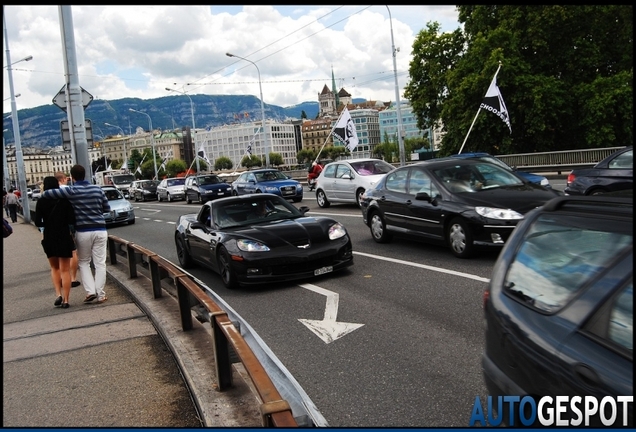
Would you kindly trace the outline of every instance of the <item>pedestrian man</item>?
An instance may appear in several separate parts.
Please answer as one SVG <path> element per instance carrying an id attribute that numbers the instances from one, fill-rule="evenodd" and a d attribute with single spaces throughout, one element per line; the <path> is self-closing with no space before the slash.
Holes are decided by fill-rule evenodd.
<path id="1" fill-rule="evenodd" d="M 18 197 L 15 193 L 15 191 L 12 187 L 6 196 L 5 202 L 9 210 L 9 215 L 13 223 L 17 223 L 17 210 L 20 202 Z"/>
<path id="2" fill-rule="evenodd" d="M 103 214 L 110 211 L 110 206 L 102 188 L 85 180 L 86 174 L 85 168 L 81 165 L 74 165 L 71 169 L 71 174 L 74 184 L 65 188 L 51 189 L 43 192 L 42 198 L 67 198 L 73 206 L 76 219 L 75 236 L 80 272 L 82 283 L 87 294 L 84 303 L 90 303 L 95 300 L 99 303 L 103 303 L 107 298 L 104 288 L 106 280 L 106 264 L 108 235 Z M 91 269 L 91 259 L 95 268 L 95 275 Z"/>

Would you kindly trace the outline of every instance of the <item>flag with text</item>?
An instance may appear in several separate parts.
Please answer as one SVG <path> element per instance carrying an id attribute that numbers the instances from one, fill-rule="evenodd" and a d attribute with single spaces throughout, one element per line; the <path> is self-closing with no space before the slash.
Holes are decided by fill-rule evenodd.
<path id="1" fill-rule="evenodd" d="M 344 144 L 349 151 L 353 151 L 355 149 L 359 142 L 355 125 L 347 108 L 345 107 L 334 130 L 333 128 L 332 134 Z"/>
<path id="2" fill-rule="evenodd" d="M 491 112 L 496 115 L 509 127 L 510 133 L 512 132 L 509 114 L 500 91 L 497 85 L 496 78 L 496 73 L 481 104 L 480 108 L 484 109 Z"/>

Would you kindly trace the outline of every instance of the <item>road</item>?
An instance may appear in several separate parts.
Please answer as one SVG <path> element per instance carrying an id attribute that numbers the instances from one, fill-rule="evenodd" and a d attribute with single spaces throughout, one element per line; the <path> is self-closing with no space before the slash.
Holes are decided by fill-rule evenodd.
<path id="1" fill-rule="evenodd" d="M 214 273 L 198 268 L 188 271 L 213 289 L 250 324 L 297 380 L 332 427 L 467 427 L 476 396 L 484 400 L 487 394 L 481 371 L 484 331 L 482 300 L 498 252 L 484 252 L 469 260 L 457 259 L 444 247 L 414 242 L 405 238 L 396 238 L 390 244 L 378 244 L 373 241 L 356 205 L 333 205 L 328 209 L 319 209 L 312 194 L 306 191 L 305 199 L 296 205 L 310 206 L 310 215 L 327 215 L 343 223 L 350 233 L 354 247 L 355 263 L 349 270 L 298 283 L 227 290 Z M 200 205 L 181 202 L 132 202 L 137 216 L 136 224 L 112 227 L 110 233 L 139 244 L 178 264 L 173 238 L 175 223 L 179 215 L 198 211 Z M 330 315 L 339 323 L 347 323 L 351 331 L 334 340 L 325 340 L 311 330 L 305 320 L 321 321 Z"/>

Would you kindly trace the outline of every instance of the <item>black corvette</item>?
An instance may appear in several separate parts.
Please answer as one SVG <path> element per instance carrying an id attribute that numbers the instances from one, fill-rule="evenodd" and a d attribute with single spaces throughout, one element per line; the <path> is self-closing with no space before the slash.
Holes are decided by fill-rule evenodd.
<path id="1" fill-rule="evenodd" d="M 175 243 L 180 264 L 184 268 L 192 267 L 195 263 L 217 272 L 227 288 L 234 288 L 240 285 L 259 284 L 308 278 L 318 276 L 343 269 L 353 264 L 352 243 L 344 226 L 331 218 L 306 216 L 309 207 L 297 208 L 278 195 L 264 193 L 222 198 L 203 204 L 198 214 L 188 214 L 180 216 L 175 230 Z"/>

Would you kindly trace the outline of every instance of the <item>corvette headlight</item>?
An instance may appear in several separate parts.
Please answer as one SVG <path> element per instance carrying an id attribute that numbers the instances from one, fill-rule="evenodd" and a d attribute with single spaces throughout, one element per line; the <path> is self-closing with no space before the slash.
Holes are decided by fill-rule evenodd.
<path id="1" fill-rule="evenodd" d="M 270 251 L 269 247 L 262 243 L 257 241 L 245 239 L 241 239 L 236 242 L 238 247 L 241 251 L 250 252 L 263 252 Z"/>
<path id="2" fill-rule="evenodd" d="M 345 228 L 340 223 L 336 223 L 329 228 L 329 239 L 331 240 L 335 240 L 344 236 L 347 234 Z"/>
<path id="3" fill-rule="evenodd" d="M 519 220 L 523 219 L 523 215 L 515 211 L 510 209 L 506 209 L 485 207 L 475 207 L 475 211 L 480 215 L 487 218 L 499 220 Z"/>

